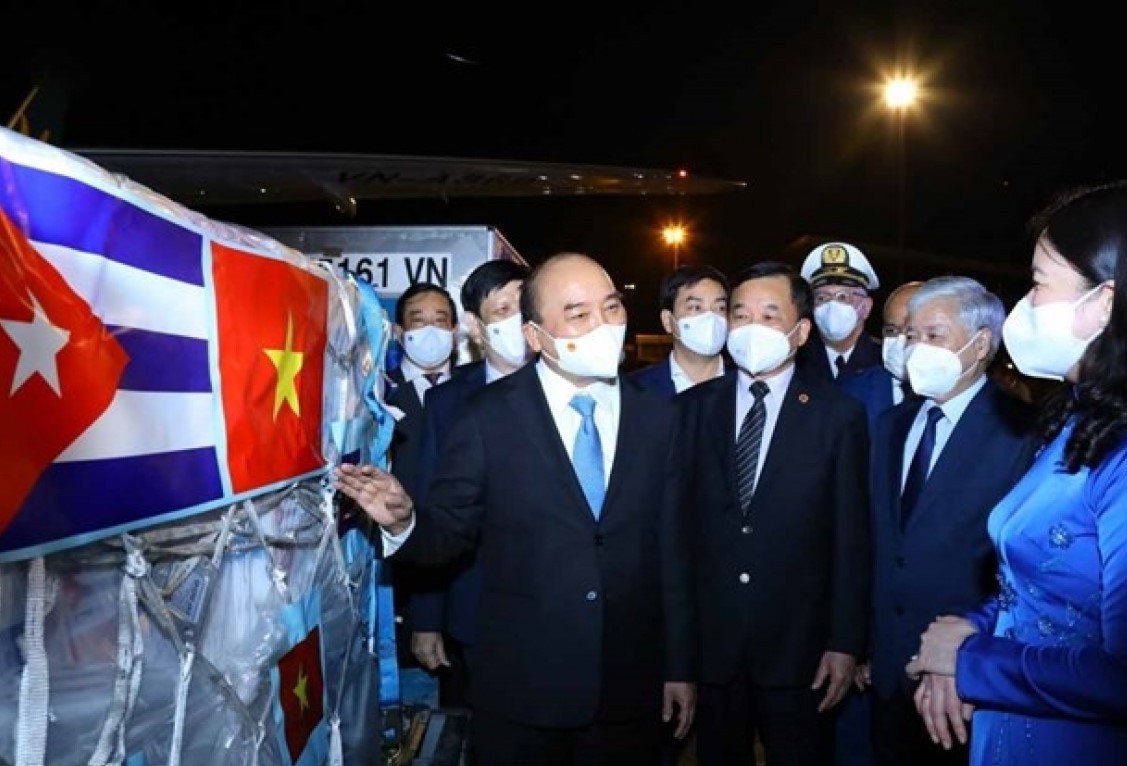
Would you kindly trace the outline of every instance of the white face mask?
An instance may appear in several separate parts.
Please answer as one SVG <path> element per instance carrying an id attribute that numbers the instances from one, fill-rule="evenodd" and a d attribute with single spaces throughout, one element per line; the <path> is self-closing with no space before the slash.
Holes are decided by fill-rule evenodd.
<path id="1" fill-rule="evenodd" d="M 688 349 L 703 356 L 713 356 L 719 353 L 724 347 L 727 336 L 727 319 L 713 312 L 709 311 L 695 315 L 683 317 L 674 321 L 678 332 L 677 337 Z"/>
<path id="2" fill-rule="evenodd" d="M 528 357 L 529 351 L 521 326 L 523 321 L 520 313 L 516 313 L 504 319 L 485 325 L 484 330 L 486 342 L 490 348 L 506 362 L 514 366 L 524 364 Z"/>
<path id="3" fill-rule="evenodd" d="M 959 356 L 979 335 L 977 331 L 967 343 L 956 352 L 940 347 L 920 342 L 913 344 L 908 351 L 905 365 L 912 390 L 919 395 L 933 399 L 944 397 L 956 386 L 959 380 L 965 373 Z"/>
<path id="4" fill-rule="evenodd" d="M 1022 298 L 1009 314 L 1003 326 L 1003 338 L 1008 352 L 1013 362 L 1022 373 L 1029 376 L 1060 381 L 1073 366 L 1077 364 L 1092 341 L 1102 333 L 1102 328 L 1087 339 L 1076 338 L 1072 332 L 1077 307 L 1102 288 L 1102 283 L 1073 302 L 1061 301 L 1033 307 L 1027 297 Z"/>
<path id="5" fill-rule="evenodd" d="M 733 359 L 739 367 L 754 376 L 776 368 L 786 360 L 791 353 L 789 338 L 798 325 L 787 333 L 765 325 L 752 323 L 734 329 L 728 336 L 727 347 Z"/>
<path id="6" fill-rule="evenodd" d="M 905 362 L 906 350 L 906 337 L 903 333 L 891 338 L 887 337 L 882 339 L 882 361 L 886 370 L 895 378 L 902 381 L 906 374 Z"/>
<path id="7" fill-rule="evenodd" d="M 859 320 L 859 316 L 855 308 L 851 305 L 834 300 L 817 307 L 814 313 L 815 321 L 823 337 L 827 340 L 834 342 L 841 341 L 848 337 L 857 325 Z"/>
<path id="8" fill-rule="evenodd" d="M 432 325 L 428 325 L 403 332 L 402 342 L 406 356 L 416 365 L 425 369 L 436 367 L 446 361 L 451 355 L 453 348 L 453 332 Z"/>
<path id="9" fill-rule="evenodd" d="M 554 341 L 558 358 L 554 359 L 562 370 L 578 377 L 589 378 L 616 378 L 622 356 L 626 330 L 626 325 L 602 324 L 583 335 L 573 338 L 556 338 L 541 327 L 534 325 L 545 335 Z M 545 352 L 549 359 L 553 358 Z"/>

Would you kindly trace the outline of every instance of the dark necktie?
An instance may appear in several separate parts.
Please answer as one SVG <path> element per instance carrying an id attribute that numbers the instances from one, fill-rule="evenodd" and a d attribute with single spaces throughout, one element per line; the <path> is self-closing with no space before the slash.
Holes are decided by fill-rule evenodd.
<path id="1" fill-rule="evenodd" d="M 439 385 L 438 384 L 441 378 L 442 374 L 441 372 L 434 372 L 432 373 L 425 373 L 424 377 L 430 382 L 431 386 Z"/>
<path id="2" fill-rule="evenodd" d="M 581 415 L 582 421 L 576 436 L 572 453 L 573 466 L 592 513 L 597 520 L 600 516 L 605 492 L 605 481 L 602 450 L 600 438 L 593 416 L 596 401 L 590 396 L 576 394 L 568 404 Z"/>
<path id="3" fill-rule="evenodd" d="M 927 480 L 935 446 L 937 422 L 945 415 L 940 407 L 933 406 L 927 413 L 927 420 L 922 436 L 913 456 L 905 482 L 901 498 L 901 526 L 905 528 Z"/>
<path id="4" fill-rule="evenodd" d="M 844 355 L 839 354 L 835 359 L 835 365 L 836 369 L 835 378 L 840 377 L 844 369 L 846 362 Z"/>
<path id="5" fill-rule="evenodd" d="M 741 508 L 745 515 L 749 512 L 756 481 L 756 476 L 763 433 L 766 420 L 766 409 L 764 398 L 770 390 L 764 381 L 754 381 L 750 387 L 750 391 L 754 397 L 754 402 L 742 421 L 736 443 L 737 483 Z"/>

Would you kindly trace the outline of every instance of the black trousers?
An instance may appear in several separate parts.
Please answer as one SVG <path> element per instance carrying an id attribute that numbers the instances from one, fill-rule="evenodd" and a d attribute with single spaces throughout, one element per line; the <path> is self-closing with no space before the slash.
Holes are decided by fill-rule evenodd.
<path id="1" fill-rule="evenodd" d="M 829 766 L 832 760 L 832 716 L 816 711 L 825 691 L 806 688 L 768 688 L 756 686 L 746 674 L 741 674 L 734 682 L 724 685 L 700 685 L 697 712 L 697 755 L 700 766 L 755 766 L 755 737 L 761 739 L 768 766 Z"/>
<path id="2" fill-rule="evenodd" d="M 899 689 L 890 697 L 884 697 L 872 690 L 872 741 L 875 766 L 966 766 L 969 761 L 968 746 L 955 743 L 950 751 L 944 750 L 942 746 L 932 742 L 921 717 L 915 707 L 914 702 L 907 692 Z"/>
<path id="3" fill-rule="evenodd" d="M 443 633 L 443 642 L 447 657 L 451 664 L 445 667 L 440 667 L 436 672 L 439 683 L 439 705 L 444 708 L 463 708 L 468 709 L 470 705 L 469 698 L 470 676 L 466 654 L 469 648 L 450 636 Z"/>
<path id="4" fill-rule="evenodd" d="M 471 726 L 471 742 L 476 762 L 484 766 L 654 766 L 659 763 L 659 718 L 618 722 L 595 722 L 587 726 L 575 728 L 544 728 L 515 723 L 479 710 L 474 710 Z"/>

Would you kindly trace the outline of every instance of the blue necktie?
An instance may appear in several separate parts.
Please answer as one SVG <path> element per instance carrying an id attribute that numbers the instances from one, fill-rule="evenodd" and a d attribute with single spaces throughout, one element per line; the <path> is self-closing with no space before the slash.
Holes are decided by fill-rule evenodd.
<path id="1" fill-rule="evenodd" d="M 581 415 L 582 421 L 576 436 L 572 453 L 573 466 L 593 515 L 597 520 L 600 515 L 605 492 L 603 457 L 600 439 L 593 415 L 595 401 L 591 396 L 576 394 L 568 404 Z"/>
<path id="2" fill-rule="evenodd" d="M 933 406 L 927 413 L 927 421 L 920 441 L 913 456 L 905 482 L 901 498 L 901 527 L 906 527 L 911 514 L 921 494 L 929 474 L 936 438 L 937 421 L 945 416 L 940 406 Z"/>

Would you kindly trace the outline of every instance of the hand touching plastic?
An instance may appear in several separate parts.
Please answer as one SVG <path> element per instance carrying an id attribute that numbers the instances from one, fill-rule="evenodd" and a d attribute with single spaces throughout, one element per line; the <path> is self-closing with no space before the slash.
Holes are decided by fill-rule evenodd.
<path id="1" fill-rule="evenodd" d="M 398 480 L 388 472 L 369 465 L 359 466 L 343 463 L 334 470 L 338 490 L 354 500 L 372 520 L 393 535 L 400 534 L 408 528 L 413 514 L 413 502 Z"/>

